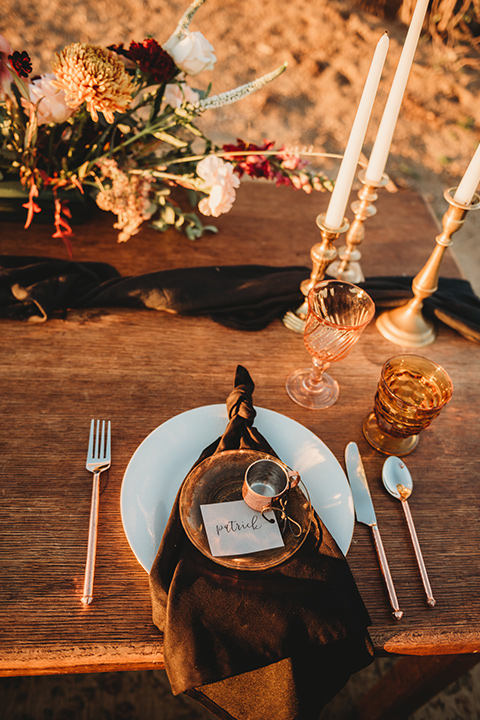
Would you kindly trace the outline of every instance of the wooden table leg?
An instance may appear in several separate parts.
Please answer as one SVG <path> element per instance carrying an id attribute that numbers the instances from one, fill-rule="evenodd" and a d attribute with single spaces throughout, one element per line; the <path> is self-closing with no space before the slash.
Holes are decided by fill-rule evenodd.
<path id="1" fill-rule="evenodd" d="M 459 677 L 464 674 L 480 661 L 480 653 L 460 655 L 418 656 L 402 656 L 395 664 L 359 701 L 356 706 L 358 720 L 403 720 L 435 696 Z"/>

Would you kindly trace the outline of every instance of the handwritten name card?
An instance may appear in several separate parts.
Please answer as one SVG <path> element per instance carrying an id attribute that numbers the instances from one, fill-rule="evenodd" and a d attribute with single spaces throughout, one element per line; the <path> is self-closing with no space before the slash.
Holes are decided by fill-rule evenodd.
<path id="1" fill-rule="evenodd" d="M 253 510 L 242 500 L 209 504 L 200 506 L 212 557 L 241 555 L 284 546 L 284 544 L 275 514 L 271 511 L 265 513 L 266 518 L 275 522 L 269 522 L 260 513 Z"/>

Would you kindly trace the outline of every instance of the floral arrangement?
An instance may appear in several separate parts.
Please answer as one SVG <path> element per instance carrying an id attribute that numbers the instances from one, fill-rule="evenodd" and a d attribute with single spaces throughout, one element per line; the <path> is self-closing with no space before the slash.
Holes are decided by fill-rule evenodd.
<path id="1" fill-rule="evenodd" d="M 307 192 L 326 189 L 329 179 L 309 169 L 298 153 L 282 148 L 275 150 L 273 142 L 266 141 L 259 145 L 242 141 L 220 147 L 205 137 L 195 122 L 204 112 L 234 102 L 259 89 L 282 73 L 286 64 L 252 82 L 218 95 L 194 88 L 189 80 L 205 70 L 212 70 L 216 62 L 214 49 L 202 33 L 190 31 L 191 20 L 205 0 L 194 0 L 181 19 L 175 31 L 162 46 L 153 38 L 104 48 L 84 43 L 72 43 L 56 54 L 51 72 L 40 76 L 32 75 L 32 63 L 26 51 L 14 51 L 6 39 L 0 35 L 0 179 L 19 182 L 26 194 L 26 228 L 41 209 L 38 203 L 39 190 L 49 189 L 53 192 L 55 236 L 61 238 L 71 253 L 70 213 L 64 190 L 92 193 L 99 207 L 117 216 L 118 241 L 127 241 L 147 220 L 159 231 L 172 227 L 185 232 L 189 239 L 200 237 L 205 230 L 216 231 L 215 226 L 203 224 L 194 208 L 202 215 L 216 217 L 231 210 L 242 174 L 288 184 Z M 175 187 L 186 188 L 192 208 L 185 211 L 172 192 Z"/>

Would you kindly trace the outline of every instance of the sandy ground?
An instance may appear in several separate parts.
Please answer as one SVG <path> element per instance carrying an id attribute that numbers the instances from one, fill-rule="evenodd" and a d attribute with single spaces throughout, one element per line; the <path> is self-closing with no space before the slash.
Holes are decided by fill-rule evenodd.
<path id="1" fill-rule="evenodd" d="M 406 27 L 398 20 L 387 20 L 359 10 L 351 0 L 226 0 L 208 0 L 195 17 L 191 29 L 201 31 L 214 46 L 218 61 L 215 70 L 195 79 L 198 88 L 212 82 L 214 94 L 242 84 L 288 61 L 288 70 L 266 88 L 235 105 L 213 111 L 203 116 L 202 125 L 214 138 L 229 140 L 239 137 L 254 142 L 267 139 L 320 152 L 343 152 L 346 144 L 375 46 L 385 29 L 390 35 L 390 49 L 363 150 L 368 158 L 406 34 Z M 423 37 L 419 44 L 392 145 L 387 171 L 397 186 L 411 186 L 426 196 L 440 220 L 447 207 L 442 191 L 458 184 L 476 148 L 480 124 L 479 73 L 475 66 L 466 65 L 459 47 L 441 50 Z M 165 43 L 188 4 L 188 0 L 78 0 L 74 5 L 55 0 L 33 3 L 28 0 L 4 0 L 0 21 L 0 33 L 6 36 L 15 49 L 26 49 L 32 57 L 35 73 L 49 71 L 53 53 L 73 41 L 107 44 L 142 40 L 148 34 Z M 480 213 L 472 212 L 454 240 L 453 250 L 466 277 L 480 293 Z"/>

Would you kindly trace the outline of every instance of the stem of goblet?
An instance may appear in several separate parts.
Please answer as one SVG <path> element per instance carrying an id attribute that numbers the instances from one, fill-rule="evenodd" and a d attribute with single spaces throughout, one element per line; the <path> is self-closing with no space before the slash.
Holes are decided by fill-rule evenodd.
<path id="1" fill-rule="evenodd" d="M 322 382 L 323 374 L 329 366 L 331 364 L 327 362 L 323 362 L 317 358 L 314 357 L 312 360 L 312 372 L 310 377 L 308 380 L 309 384 L 313 385 L 317 385 Z"/>

